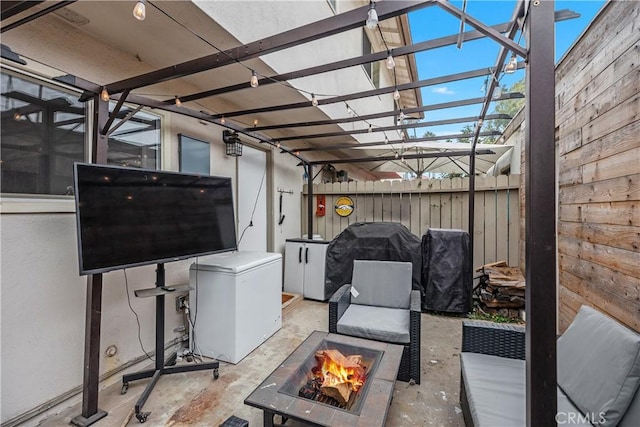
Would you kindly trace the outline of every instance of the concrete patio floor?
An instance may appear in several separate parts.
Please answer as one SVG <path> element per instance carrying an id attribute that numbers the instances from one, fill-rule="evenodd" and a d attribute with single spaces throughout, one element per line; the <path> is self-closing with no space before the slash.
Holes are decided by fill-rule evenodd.
<path id="1" fill-rule="evenodd" d="M 220 362 L 220 378 L 214 381 L 211 370 L 175 374 L 162 376 L 142 409 L 151 413 L 143 425 L 154 426 L 204 426 L 217 427 L 231 415 L 247 420 L 250 426 L 263 426 L 262 412 L 242 402 L 313 330 L 328 331 L 328 304 L 309 300 L 300 300 L 283 311 L 283 327 L 262 345 L 236 365 Z M 462 318 L 422 313 L 421 385 L 413 385 L 396 381 L 393 398 L 389 411 L 386 426 L 464 426 L 459 401 L 459 357 Z M 107 416 L 93 425 L 97 427 L 117 427 L 140 425 L 135 417 L 127 421 L 137 400 L 149 380 L 131 381 L 127 394 L 121 395 L 121 382 L 115 377 L 112 384 L 99 392 L 99 408 L 108 412 Z M 41 421 L 38 425 L 44 427 L 68 426 L 72 418 L 82 411 L 79 403 Z M 298 425 L 289 420 L 287 426 Z"/>

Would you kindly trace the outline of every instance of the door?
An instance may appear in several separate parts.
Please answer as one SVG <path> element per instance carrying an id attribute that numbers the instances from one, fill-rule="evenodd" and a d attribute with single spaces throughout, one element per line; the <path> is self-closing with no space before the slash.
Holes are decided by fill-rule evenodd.
<path id="1" fill-rule="evenodd" d="M 304 273 L 304 297 L 323 301 L 325 298 L 325 268 L 327 244 L 319 243 L 306 243 L 303 251 Z"/>
<path id="2" fill-rule="evenodd" d="M 242 156 L 238 157 L 237 180 L 238 232 L 238 250 L 267 252 L 267 152 L 244 145 Z"/>
<path id="3" fill-rule="evenodd" d="M 285 242 L 285 264 L 284 287 L 285 292 L 293 293 L 303 295 L 304 273 L 304 244 L 301 242 Z"/>

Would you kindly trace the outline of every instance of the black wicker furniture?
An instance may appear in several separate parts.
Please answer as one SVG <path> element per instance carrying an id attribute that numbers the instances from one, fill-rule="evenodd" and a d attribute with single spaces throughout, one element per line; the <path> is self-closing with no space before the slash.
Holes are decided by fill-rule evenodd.
<path id="1" fill-rule="evenodd" d="M 558 340 L 557 347 L 558 377 L 556 422 L 560 424 L 587 426 L 613 426 L 626 427 L 640 425 L 640 335 L 590 307 L 583 306 L 569 327 Z M 465 423 L 468 427 L 526 425 L 526 393 L 525 328 L 520 326 L 477 321 L 464 321 L 462 334 L 460 399 Z"/>
<path id="2" fill-rule="evenodd" d="M 343 285 L 329 300 L 329 333 L 348 335 L 393 344 L 403 345 L 403 354 L 397 377 L 400 381 L 420 383 L 421 296 L 419 290 L 411 290 L 411 263 L 404 262 L 355 260 L 352 283 Z"/>

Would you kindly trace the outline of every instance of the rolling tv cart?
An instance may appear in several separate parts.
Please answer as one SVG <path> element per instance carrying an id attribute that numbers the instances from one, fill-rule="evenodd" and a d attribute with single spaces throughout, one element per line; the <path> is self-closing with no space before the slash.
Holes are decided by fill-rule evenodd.
<path id="1" fill-rule="evenodd" d="M 157 264 L 156 275 L 156 284 L 155 288 L 138 290 L 134 292 L 137 297 L 155 297 L 156 301 L 156 339 L 155 368 L 131 374 L 123 375 L 121 393 L 125 394 L 128 389 L 129 382 L 152 377 L 151 380 L 139 398 L 135 405 L 135 415 L 140 423 L 144 423 L 151 412 L 142 412 L 142 408 L 146 402 L 156 384 L 162 375 L 184 372 L 212 369 L 214 379 L 219 378 L 219 362 L 217 361 L 193 365 L 185 365 L 175 366 L 177 354 L 175 352 L 169 357 L 165 364 L 164 355 L 164 327 L 165 316 L 164 312 L 165 304 L 165 295 L 173 293 L 177 291 L 186 291 L 190 289 L 189 284 L 172 287 L 165 286 L 165 276 L 164 263 Z"/>

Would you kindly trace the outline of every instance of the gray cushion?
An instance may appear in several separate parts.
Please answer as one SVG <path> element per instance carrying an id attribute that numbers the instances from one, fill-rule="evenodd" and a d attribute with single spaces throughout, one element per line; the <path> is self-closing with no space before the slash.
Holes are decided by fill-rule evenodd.
<path id="1" fill-rule="evenodd" d="M 572 403 L 559 387 L 557 387 L 557 410 L 556 421 L 559 426 L 564 425 L 574 427 L 581 427 L 586 426 L 590 427 L 593 425 L 588 421 L 601 422 L 600 414 L 582 414 Z"/>
<path id="2" fill-rule="evenodd" d="M 412 264 L 408 262 L 365 260 L 354 260 L 354 265 L 351 285 L 357 292 L 352 292 L 351 303 L 366 305 L 408 309 L 410 305 L 410 294 L 412 287 Z"/>
<path id="3" fill-rule="evenodd" d="M 582 306 L 574 320 L 557 342 L 558 384 L 575 405 L 584 413 L 603 414 L 604 422 L 598 424 L 604 426 L 614 426 L 618 424 L 631 402 L 640 383 L 640 336 L 624 327 L 614 320 L 587 306 Z"/>
<path id="4" fill-rule="evenodd" d="M 636 392 L 635 396 L 632 401 L 620 423 L 617 427 L 637 427 L 640 423 L 640 387 Z"/>
<path id="5" fill-rule="evenodd" d="M 525 360 L 506 358 L 497 356 L 463 352 L 460 359 L 462 376 L 473 422 L 474 427 L 516 427 L 526 425 L 526 401 L 525 397 L 526 385 Z"/>
<path id="6" fill-rule="evenodd" d="M 341 334 L 360 337 L 373 340 L 402 344 L 406 344 L 410 342 L 409 324 L 410 324 L 410 312 L 409 310 L 359 305 L 351 304 L 337 323 L 337 332 Z"/>

